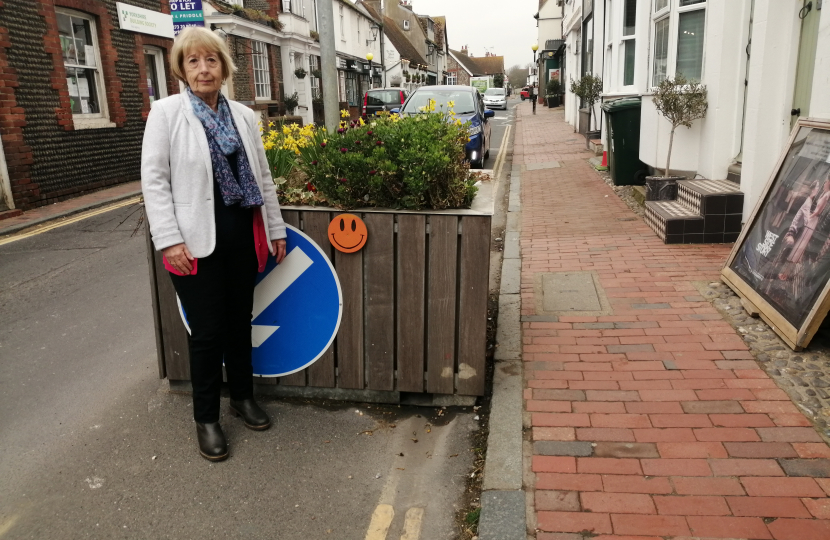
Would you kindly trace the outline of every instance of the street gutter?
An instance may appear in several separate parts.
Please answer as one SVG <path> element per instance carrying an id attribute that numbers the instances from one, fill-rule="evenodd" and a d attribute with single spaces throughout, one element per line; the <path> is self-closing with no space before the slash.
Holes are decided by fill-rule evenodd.
<path id="1" fill-rule="evenodd" d="M 484 467 L 478 535 L 479 540 L 527 540 L 526 526 L 527 496 L 523 486 L 523 368 L 521 356 L 521 299 L 520 295 L 521 259 L 519 240 L 521 227 L 521 165 L 512 164 L 512 150 L 507 150 L 499 172 L 498 181 L 509 189 L 499 291 L 499 310 L 497 326 L 497 347 L 494 357 L 495 364 L 486 459 Z M 507 133 L 507 148 L 512 149 L 516 130 Z"/>

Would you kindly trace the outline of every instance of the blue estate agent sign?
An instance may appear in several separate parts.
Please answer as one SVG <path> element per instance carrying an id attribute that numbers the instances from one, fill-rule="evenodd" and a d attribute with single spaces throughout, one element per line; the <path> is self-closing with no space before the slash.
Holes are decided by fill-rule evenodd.
<path id="1" fill-rule="evenodd" d="M 252 324 L 253 370 L 256 375 L 274 377 L 287 375 L 301 370 L 312 364 L 329 348 L 338 330 L 342 314 L 342 293 L 337 275 L 328 258 L 314 241 L 293 226 L 287 225 L 287 255 L 278 267 L 274 257 L 270 256 L 264 272 L 258 275 L 255 291 Z M 186 327 L 187 321 L 179 301 L 179 309 Z"/>
<path id="2" fill-rule="evenodd" d="M 194 26 L 204 26 L 204 20 L 202 0 L 191 0 L 187 1 L 181 0 L 170 0 L 171 13 L 174 24 L 174 33 L 177 35 L 183 28 Z"/>

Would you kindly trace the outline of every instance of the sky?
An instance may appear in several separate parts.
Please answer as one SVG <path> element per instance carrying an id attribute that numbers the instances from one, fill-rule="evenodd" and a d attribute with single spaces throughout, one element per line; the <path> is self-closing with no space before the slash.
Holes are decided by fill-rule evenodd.
<path id="1" fill-rule="evenodd" d="M 471 54 L 477 57 L 484 56 L 487 51 L 505 57 L 505 69 L 517 64 L 524 65 L 533 62 L 533 52 L 531 47 L 537 40 L 536 20 L 532 17 L 538 10 L 538 0 L 513 0 L 509 2 L 502 0 L 412 0 L 413 9 L 416 14 L 435 16 L 446 16 L 449 47 L 459 51 L 463 45 L 467 45 Z"/>

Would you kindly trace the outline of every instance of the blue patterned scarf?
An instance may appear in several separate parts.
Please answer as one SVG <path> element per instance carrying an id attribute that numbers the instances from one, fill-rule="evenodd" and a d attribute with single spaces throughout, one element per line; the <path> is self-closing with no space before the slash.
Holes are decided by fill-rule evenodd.
<path id="1" fill-rule="evenodd" d="M 234 123 L 227 100 L 219 93 L 218 112 L 214 112 L 205 102 L 193 94 L 189 87 L 187 91 L 195 114 L 202 124 L 207 136 L 214 176 L 219 185 L 224 204 L 228 206 L 239 203 L 244 209 L 263 205 L 263 199 L 244 149 L 241 138 Z M 226 156 L 238 152 L 237 166 L 238 170 L 238 182 L 234 175 Z"/>

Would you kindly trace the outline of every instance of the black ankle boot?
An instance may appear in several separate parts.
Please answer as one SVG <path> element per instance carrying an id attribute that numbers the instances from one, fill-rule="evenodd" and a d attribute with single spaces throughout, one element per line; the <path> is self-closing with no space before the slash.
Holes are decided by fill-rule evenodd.
<path id="1" fill-rule="evenodd" d="M 200 455 L 210 461 L 222 461 L 228 457 L 228 450 L 226 440 L 220 425 L 218 422 L 206 423 L 201 423 L 197 422 L 197 435 Z"/>
<path id="2" fill-rule="evenodd" d="M 271 424 L 270 420 L 266 413 L 261 409 L 253 399 L 246 399 L 240 401 L 230 400 L 230 413 L 235 416 L 242 418 L 246 427 L 259 431 L 268 429 Z"/>

